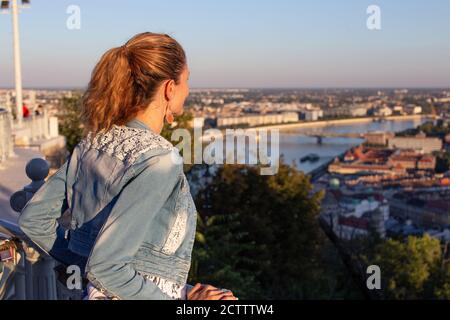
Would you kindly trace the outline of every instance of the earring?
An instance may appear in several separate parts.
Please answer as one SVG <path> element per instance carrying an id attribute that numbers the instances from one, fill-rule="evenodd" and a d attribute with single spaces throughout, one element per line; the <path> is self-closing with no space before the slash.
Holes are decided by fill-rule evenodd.
<path id="1" fill-rule="evenodd" d="M 167 122 L 170 124 L 172 124 L 174 122 L 174 118 L 173 114 L 170 109 L 169 105 L 167 105 L 165 117 Z"/>

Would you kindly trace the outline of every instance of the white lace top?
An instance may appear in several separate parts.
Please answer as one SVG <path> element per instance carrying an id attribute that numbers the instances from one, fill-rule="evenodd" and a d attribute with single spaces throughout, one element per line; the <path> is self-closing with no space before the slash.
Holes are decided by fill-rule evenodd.
<path id="1" fill-rule="evenodd" d="M 159 287 L 163 293 L 167 294 L 171 298 L 177 300 L 187 300 L 187 293 L 191 286 L 187 284 L 183 286 L 179 284 L 163 278 L 155 276 L 144 275 L 145 281 L 151 281 L 155 283 Z M 99 290 L 89 283 L 87 287 L 87 295 L 83 300 L 119 300 L 115 298 L 110 299 Z"/>

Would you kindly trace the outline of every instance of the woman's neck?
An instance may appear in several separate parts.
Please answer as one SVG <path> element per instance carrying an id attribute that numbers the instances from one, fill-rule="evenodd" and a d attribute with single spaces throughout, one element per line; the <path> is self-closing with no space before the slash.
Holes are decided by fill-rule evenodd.
<path id="1" fill-rule="evenodd" d="M 163 128 L 164 124 L 164 114 L 161 112 L 162 108 L 154 107 L 155 108 L 149 107 L 144 111 L 140 113 L 136 116 L 136 118 L 145 124 L 154 132 L 158 134 L 160 134 Z"/>

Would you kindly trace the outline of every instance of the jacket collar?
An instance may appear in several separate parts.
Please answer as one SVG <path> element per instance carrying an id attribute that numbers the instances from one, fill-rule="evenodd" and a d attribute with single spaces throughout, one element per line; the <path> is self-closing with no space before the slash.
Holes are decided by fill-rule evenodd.
<path id="1" fill-rule="evenodd" d="M 143 122 L 135 118 L 136 119 L 133 119 L 126 124 L 127 127 L 136 128 L 144 129 L 149 131 L 154 132 L 150 127 Z"/>

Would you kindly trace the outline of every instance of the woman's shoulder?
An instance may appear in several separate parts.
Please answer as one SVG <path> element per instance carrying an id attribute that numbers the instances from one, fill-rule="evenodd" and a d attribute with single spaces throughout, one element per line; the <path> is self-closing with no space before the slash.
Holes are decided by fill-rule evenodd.
<path id="1" fill-rule="evenodd" d="M 142 159 L 137 162 L 134 166 L 134 169 L 141 167 L 145 169 L 153 171 L 157 171 L 164 174 L 170 175 L 179 176 L 183 174 L 183 160 L 179 153 L 178 149 L 174 148 L 167 152 L 155 154 L 154 150 L 148 152 L 142 155 Z"/>
<path id="2" fill-rule="evenodd" d="M 160 135 L 148 130 L 114 125 L 110 130 L 94 134 L 90 133 L 80 142 L 79 147 L 85 152 L 93 149 L 122 161 L 129 166 L 145 161 L 150 158 L 175 153 L 177 150 L 172 143 Z"/>

